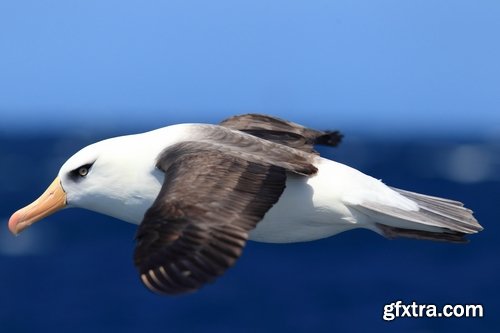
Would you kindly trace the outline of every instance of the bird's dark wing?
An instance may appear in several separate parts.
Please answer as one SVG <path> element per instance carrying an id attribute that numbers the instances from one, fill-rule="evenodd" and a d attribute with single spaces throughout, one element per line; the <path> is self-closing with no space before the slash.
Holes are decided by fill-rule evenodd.
<path id="1" fill-rule="evenodd" d="M 285 187 L 286 179 L 286 171 L 308 174 L 314 173 L 317 169 L 306 160 L 307 155 L 283 146 L 284 153 L 289 152 L 288 161 L 282 166 L 267 162 L 260 158 L 251 158 L 257 154 L 246 154 L 223 145 L 211 142 L 190 141 L 177 144 L 166 149 L 159 158 L 157 167 L 165 173 L 164 183 L 158 196 L 153 204 L 147 211 L 136 235 L 137 243 L 134 256 L 134 261 L 143 282 L 148 288 L 156 292 L 170 294 L 177 294 L 196 290 L 219 276 L 238 259 L 246 242 L 248 234 L 278 200 Z M 277 150 L 282 145 L 274 145 Z"/>
<path id="2" fill-rule="evenodd" d="M 336 146 L 341 142 L 343 135 L 337 131 L 319 131 L 307 128 L 298 124 L 274 117 L 258 114 L 246 114 L 231 117 L 221 122 L 220 125 L 231 129 L 245 132 L 264 139 L 278 143 L 307 152 L 316 153 L 313 146 L 316 144 L 330 146 Z"/>

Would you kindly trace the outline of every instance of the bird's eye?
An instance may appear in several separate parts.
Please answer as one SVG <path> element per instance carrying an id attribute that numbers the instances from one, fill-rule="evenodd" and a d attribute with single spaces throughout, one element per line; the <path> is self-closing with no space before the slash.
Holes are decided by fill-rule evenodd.
<path id="1" fill-rule="evenodd" d="M 79 176 L 84 177 L 88 174 L 88 170 L 89 171 L 87 167 L 83 166 L 85 167 L 80 167 L 78 170 L 78 172 Z"/>
<path id="2" fill-rule="evenodd" d="M 88 175 L 93 163 L 91 163 L 89 164 L 83 165 L 75 169 L 70 172 L 70 176 L 75 180 L 86 177 Z"/>

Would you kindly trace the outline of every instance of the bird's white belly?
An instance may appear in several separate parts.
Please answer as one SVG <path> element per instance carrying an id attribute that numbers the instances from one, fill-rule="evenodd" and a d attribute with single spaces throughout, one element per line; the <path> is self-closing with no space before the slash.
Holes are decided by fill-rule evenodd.
<path id="1" fill-rule="evenodd" d="M 259 242 L 281 243 L 309 241 L 328 237 L 347 230 L 360 227 L 348 208 L 343 203 L 342 198 L 345 180 L 341 179 L 345 175 L 342 167 L 349 168 L 343 165 L 324 159 L 320 159 L 317 165 L 318 173 L 311 177 L 289 174 L 284 192 L 279 200 L 267 213 L 264 218 L 250 234 L 250 239 Z"/>

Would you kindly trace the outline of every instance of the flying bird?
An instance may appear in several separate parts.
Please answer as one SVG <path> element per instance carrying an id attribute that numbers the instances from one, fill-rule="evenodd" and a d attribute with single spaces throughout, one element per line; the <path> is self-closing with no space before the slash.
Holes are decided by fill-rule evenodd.
<path id="1" fill-rule="evenodd" d="M 143 283 L 152 291 L 165 294 L 177 294 L 194 291 L 223 274 L 240 256 L 247 240 L 275 243 L 305 242 L 323 238 L 356 228 L 366 228 L 389 238 L 402 237 L 463 243 L 465 235 L 483 230 L 470 211 L 457 201 L 420 194 L 387 186 L 383 182 L 346 165 L 321 157 L 314 149 L 314 145 L 337 146 L 343 137 L 338 131 L 316 131 L 291 122 L 265 115 L 247 114 L 229 118 L 218 125 L 204 124 L 178 124 L 139 134 L 111 138 L 83 148 L 64 163 L 54 181 L 37 200 L 13 214 L 7 224 L 11 232 L 17 234 L 36 222 L 64 207 L 79 207 L 114 217 L 138 225 L 134 261 Z"/>

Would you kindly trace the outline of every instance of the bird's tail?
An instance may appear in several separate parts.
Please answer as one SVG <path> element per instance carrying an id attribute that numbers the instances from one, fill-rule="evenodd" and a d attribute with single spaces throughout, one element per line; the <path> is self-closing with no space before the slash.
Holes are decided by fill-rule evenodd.
<path id="1" fill-rule="evenodd" d="M 466 242 L 465 235 L 476 233 L 484 229 L 473 216 L 471 210 L 464 207 L 461 202 L 421 194 L 394 188 L 392 188 L 394 191 L 418 204 L 419 209 L 412 211 L 405 210 L 373 203 L 364 203 L 356 209 L 368 215 L 375 221 L 376 231 L 388 238 L 406 237 L 411 238 L 453 242 Z"/>

